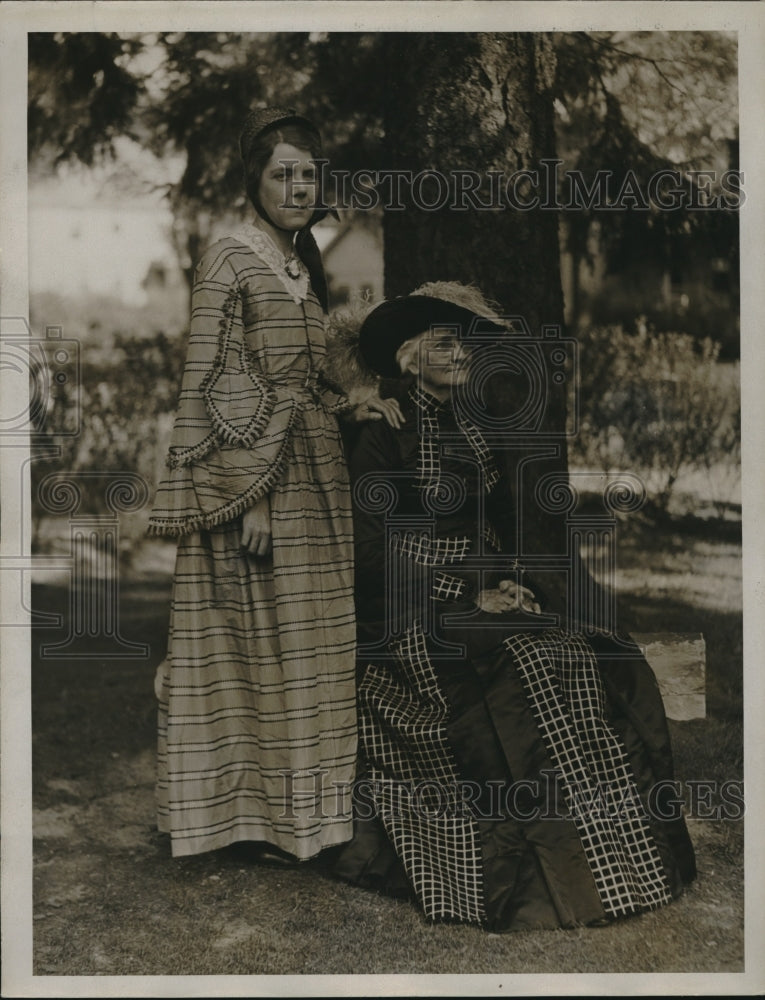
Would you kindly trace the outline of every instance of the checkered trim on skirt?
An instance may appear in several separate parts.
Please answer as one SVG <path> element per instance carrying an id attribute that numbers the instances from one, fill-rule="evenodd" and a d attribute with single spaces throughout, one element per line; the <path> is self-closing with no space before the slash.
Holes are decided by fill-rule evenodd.
<path id="1" fill-rule="evenodd" d="M 543 635 L 522 634 L 506 638 L 504 644 L 514 659 L 528 699 L 547 750 L 560 773 L 562 788 L 606 913 L 617 917 L 669 903 L 671 896 L 663 865 L 645 814 L 622 742 L 605 720 L 605 693 L 593 653 L 583 637 L 552 629 Z"/>
<path id="2" fill-rule="evenodd" d="M 499 537 L 493 525 L 486 521 L 483 528 L 482 534 L 484 538 L 488 543 L 491 548 L 498 552 L 502 552 L 502 545 Z"/>
<path id="3" fill-rule="evenodd" d="M 436 675 L 430 662 L 421 625 L 415 622 L 401 639 L 392 644 L 400 669 L 398 678 L 371 664 L 359 689 L 360 710 L 360 744 L 370 764 L 370 775 L 375 805 L 427 918 L 433 919 L 449 917 L 480 923 L 485 920 L 482 863 L 479 832 L 474 819 L 458 810 L 443 807 L 444 791 L 457 786 L 458 774 L 446 734 L 448 706 L 439 689 Z"/>

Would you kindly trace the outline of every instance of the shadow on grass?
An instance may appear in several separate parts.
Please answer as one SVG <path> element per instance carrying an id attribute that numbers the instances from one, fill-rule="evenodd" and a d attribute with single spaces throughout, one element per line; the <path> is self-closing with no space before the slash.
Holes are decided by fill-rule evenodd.
<path id="1" fill-rule="evenodd" d="M 290 870 L 261 865 L 240 848 L 172 860 L 167 838 L 156 832 L 153 801 L 155 728 L 154 669 L 165 653 L 170 600 L 170 578 L 121 579 L 119 629 L 123 639 L 148 645 L 145 658 L 88 657 L 94 641 L 85 635 L 74 643 L 68 660 L 42 655 L 44 646 L 68 637 L 68 593 L 62 586 L 34 586 L 34 608 L 63 615 L 62 626 L 33 630 L 32 718 L 35 827 L 35 973 L 73 975 L 488 973 L 739 971 L 743 968 L 742 824 L 698 823 L 691 829 L 698 851 L 700 878 L 678 902 L 663 910 L 604 929 L 490 935 L 471 926 L 426 924 L 418 909 L 405 901 L 382 898 L 332 880 L 324 858 Z M 680 601 L 644 596 L 628 599 L 641 631 L 702 631 L 707 639 L 709 719 L 671 723 L 678 776 L 729 779 L 741 771 L 741 621 L 735 613 L 702 611 Z"/>
<path id="2" fill-rule="evenodd" d="M 45 788 L 50 779 L 76 780 L 92 778 L 97 781 L 105 762 L 116 758 L 112 755 L 129 756 L 154 747 L 156 735 L 156 706 L 153 687 L 155 668 L 166 653 L 170 597 L 169 580 L 122 582 L 118 629 L 123 639 L 148 646 L 147 655 L 135 659 L 91 655 L 99 645 L 90 635 L 75 639 L 64 658 L 45 648 L 67 640 L 70 628 L 69 593 L 64 587 L 42 586 L 33 587 L 34 609 L 62 616 L 62 627 L 32 629 L 32 690 L 33 786 L 36 804 L 47 801 Z M 87 658 L 76 655 L 80 650 Z"/>

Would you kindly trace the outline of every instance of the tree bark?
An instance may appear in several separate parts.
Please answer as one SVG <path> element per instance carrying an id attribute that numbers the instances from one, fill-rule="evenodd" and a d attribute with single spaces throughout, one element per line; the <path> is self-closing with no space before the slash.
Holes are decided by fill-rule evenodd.
<path id="1" fill-rule="evenodd" d="M 395 34 L 386 36 L 388 77 L 385 125 L 390 167 L 413 172 L 434 171 L 451 178 L 456 171 L 476 171 L 483 182 L 475 194 L 480 203 L 496 205 L 493 209 L 461 209 L 450 204 L 428 212 L 408 200 L 405 211 L 385 212 L 385 295 L 405 294 L 424 281 L 455 280 L 473 282 L 510 312 L 524 316 L 533 331 L 543 323 L 562 323 L 563 306 L 558 257 L 557 212 L 552 210 L 517 210 L 507 203 L 505 186 L 500 184 L 501 200 L 491 189 L 490 170 L 509 178 L 524 169 L 545 173 L 542 163 L 555 157 L 552 85 L 555 56 L 546 35 L 528 34 Z M 437 205 L 436 183 L 423 180 L 423 193 Z"/>
<path id="2" fill-rule="evenodd" d="M 410 293 L 423 282 L 452 280 L 474 284 L 508 315 L 521 317 L 545 362 L 540 391 L 544 396 L 541 423 L 526 434 L 511 433 L 501 446 L 502 460 L 520 502 L 522 514 L 520 549 L 537 554 L 566 556 L 566 517 L 540 505 L 537 489 L 548 474 L 567 479 L 565 389 L 554 381 L 548 341 L 542 337 L 543 327 L 563 327 L 563 299 L 559 265 L 558 214 L 554 207 L 554 185 L 546 184 L 554 172 L 555 150 L 553 104 L 554 53 L 548 36 L 530 33 L 450 34 L 393 34 L 386 36 L 388 88 L 384 119 L 389 168 L 420 173 L 438 171 L 454 191 L 459 171 L 476 172 L 481 180 L 473 195 L 487 209 L 476 207 L 452 194 L 446 204 L 438 206 L 439 183 L 431 173 L 428 184 L 401 185 L 403 211 L 390 204 L 384 213 L 386 297 Z M 494 415 L 511 416 L 529 395 L 528 378 L 505 370 L 493 379 L 487 405 Z M 508 194 L 507 179 L 520 180 L 519 171 L 536 171 L 539 184 L 519 182 Z M 540 205 L 527 211 L 517 206 L 520 200 L 529 203 L 536 194 Z M 416 203 L 420 194 L 436 206 L 431 211 Z"/>

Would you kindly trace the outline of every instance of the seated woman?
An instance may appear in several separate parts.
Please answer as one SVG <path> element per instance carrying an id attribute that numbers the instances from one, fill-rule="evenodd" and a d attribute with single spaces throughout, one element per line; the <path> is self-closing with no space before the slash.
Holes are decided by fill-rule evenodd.
<path id="1" fill-rule="evenodd" d="M 669 903 L 696 874 L 693 850 L 674 794 L 671 750 L 662 702 L 654 676 L 637 647 L 626 638 L 571 626 L 562 615 L 547 614 L 546 598 L 500 539 L 511 539 L 512 503 L 480 425 L 470 384 L 471 356 L 467 338 L 471 329 L 507 334 L 488 309 L 462 306 L 450 295 L 416 294 L 380 304 L 364 319 L 357 346 L 366 365 L 384 378 L 399 376 L 405 423 L 398 429 L 381 422 L 362 429 L 349 463 L 353 482 L 359 685 L 360 778 L 355 785 L 355 833 L 338 857 L 335 873 L 356 884 L 395 894 L 413 893 L 428 918 L 470 921 L 492 930 L 569 927 L 607 922 Z"/>

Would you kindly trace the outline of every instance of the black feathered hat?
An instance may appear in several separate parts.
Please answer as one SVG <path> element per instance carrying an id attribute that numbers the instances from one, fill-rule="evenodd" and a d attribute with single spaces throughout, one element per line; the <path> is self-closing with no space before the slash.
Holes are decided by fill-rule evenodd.
<path id="1" fill-rule="evenodd" d="M 414 294 L 385 301 L 372 310 L 365 319 L 359 331 L 359 351 L 366 365 L 373 371 L 386 378 L 396 378 L 401 374 L 395 358 L 398 349 L 408 340 L 433 328 L 451 328 L 460 340 L 469 340 L 473 334 L 506 332 L 506 328 L 495 321 L 453 302 L 428 295 Z"/>

